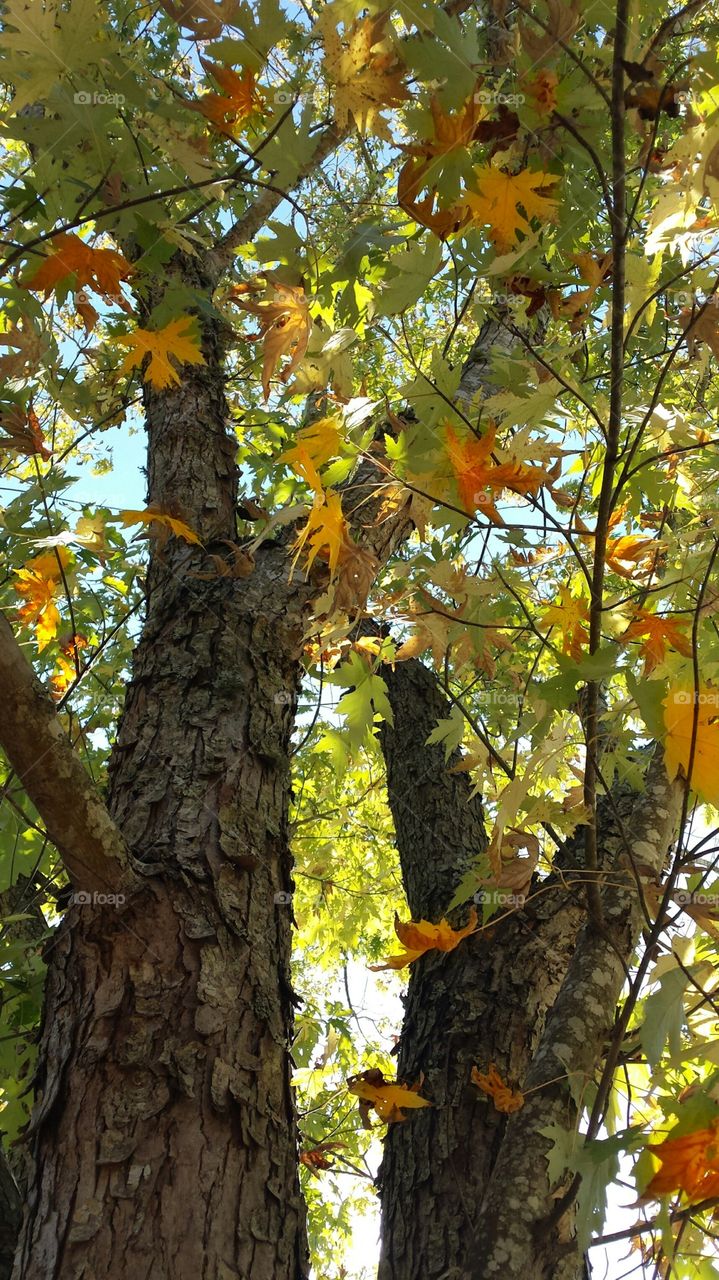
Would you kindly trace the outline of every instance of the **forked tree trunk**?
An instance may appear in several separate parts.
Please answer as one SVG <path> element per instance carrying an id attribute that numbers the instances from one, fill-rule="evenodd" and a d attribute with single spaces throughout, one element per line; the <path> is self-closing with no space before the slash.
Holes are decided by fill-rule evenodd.
<path id="1" fill-rule="evenodd" d="M 80 904 L 70 908 L 51 952 L 41 1053 L 40 1094 L 32 1126 L 37 1168 L 14 1275 L 19 1280 L 300 1280 L 308 1274 L 290 1071 L 292 996 L 289 979 L 291 862 L 288 844 L 289 744 L 298 683 L 302 633 L 301 594 L 288 588 L 286 548 L 266 542 L 250 579 L 195 577 L 212 567 L 201 550 L 172 538 L 154 550 L 149 574 L 147 615 L 110 769 L 109 805 L 133 854 L 143 885 L 122 904 Z M 217 334 L 206 326 L 203 347 L 208 366 L 193 370 L 176 391 L 146 393 L 150 501 L 177 509 L 213 553 L 227 552 L 222 539 L 235 540 L 235 444 L 228 434 Z"/>

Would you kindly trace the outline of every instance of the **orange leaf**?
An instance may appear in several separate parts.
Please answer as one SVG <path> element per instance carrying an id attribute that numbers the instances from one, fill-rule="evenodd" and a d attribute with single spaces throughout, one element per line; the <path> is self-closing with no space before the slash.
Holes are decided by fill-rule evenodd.
<path id="1" fill-rule="evenodd" d="M 519 1110 L 524 1104 L 524 1096 L 519 1090 L 513 1091 L 509 1085 L 504 1082 L 498 1072 L 493 1062 L 489 1064 L 487 1073 L 481 1073 L 476 1066 L 472 1068 L 470 1080 L 486 1094 L 493 1099 L 496 1110 L 506 1114 L 510 1114 Z"/>
<path id="2" fill-rule="evenodd" d="M 418 196 L 425 184 L 426 175 L 434 171 L 430 165 L 410 157 L 405 163 L 399 173 L 397 191 L 398 204 L 413 220 L 433 231 L 440 239 L 444 240 L 461 229 L 468 221 L 470 212 L 465 204 L 456 204 L 446 208 L 434 208 L 437 192 L 436 187 L 432 186 L 427 196 L 420 200 Z"/>
<path id="3" fill-rule="evenodd" d="M 23 282 L 23 286 L 33 291 L 44 292 L 45 298 L 61 282 L 73 277 L 71 286 L 74 291 L 88 285 L 105 298 L 116 299 L 120 296 L 121 281 L 128 279 L 132 272 L 132 266 L 119 251 L 108 249 L 93 249 L 75 235 L 65 233 L 54 238 L 52 250 L 32 275 Z"/>
<path id="4" fill-rule="evenodd" d="M 383 964 L 369 966 L 372 970 L 377 971 L 389 969 L 398 970 L 413 962 L 428 951 L 433 950 L 449 952 L 455 949 L 464 938 L 476 932 L 478 921 L 476 909 L 471 909 L 467 925 L 463 929 L 454 930 L 445 917 L 437 925 L 425 920 L 402 923 L 396 913 L 394 927 L 398 938 L 405 948 L 404 953 L 391 957 Z"/>
<path id="5" fill-rule="evenodd" d="M 622 644 L 644 636 L 640 651 L 645 660 L 644 674 L 649 675 L 664 658 L 668 647 L 687 657 L 691 657 L 692 651 L 691 642 L 681 629 L 679 624 L 669 618 L 663 618 L 639 608 L 636 615 L 621 638 Z"/>
<path id="6" fill-rule="evenodd" d="M 696 691 L 692 685 L 676 683 L 670 686 L 667 696 L 663 703 L 666 734 L 664 747 L 666 771 L 670 779 L 674 779 L 681 769 L 684 777 L 688 777 L 690 757 L 692 757 L 690 784 L 701 800 L 719 806 L 719 689 L 703 683 Z"/>
<path id="7" fill-rule="evenodd" d="M 544 471 L 537 467 L 525 465 L 515 459 L 499 464 L 491 463 L 490 456 L 494 448 L 496 431 L 494 424 L 490 424 L 484 435 L 478 440 L 459 441 L 451 425 L 445 428 L 450 462 L 456 477 L 459 493 L 465 510 L 470 513 L 480 509 L 496 524 L 503 526 L 504 522 L 495 505 L 494 499 L 507 489 L 518 494 L 536 493 L 547 479 Z"/>
<path id="8" fill-rule="evenodd" d="M 642 1201 L 679 1191 L 683 1192 L 689 1201 L 697 1202 L 719 1196 L 719 1118 L 708 1127 L 673 1138 L 669 1137 L 659 1144 L 648 1144 L 648 1150 L 658 1157 L 662 1165 L 644 1190 Z"/>
<path id="9" fill-rule="evenodd" d="M 234 137 L 238 127 L 253 114 L 264 112 L 265 100 L 257 89 L 255 73 L 249 68 L 243 68 L 240 73 L 224 66 L 200 58 L 203 67 L 215 80 L 222 90 L 223 94 L 208 92 L 190 106 L 201 113 L 222 133 L 229 137 Z"/>

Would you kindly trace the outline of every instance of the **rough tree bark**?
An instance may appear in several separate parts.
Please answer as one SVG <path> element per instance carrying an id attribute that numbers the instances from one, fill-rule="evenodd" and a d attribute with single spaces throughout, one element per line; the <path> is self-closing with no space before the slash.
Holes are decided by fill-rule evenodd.
<path id="1" fill-rule="evenodd" d="M 570 869 L 582 866 L 582 831 L 555 857 L 559 874 L 542 883 L 543 892 L 490 931 L 469 938 L 454 953 L 429 955 L 412 967 L 398 1061 L 398 1077 L 410 1083 L 424 1075 L 423 1093 L 435 1104 L 408 1124 L 389 1127 L 381 1173 L 382 1243 L 379 1280 L 536 1280 L 580 1280 L 586 1269 L 573 1237 L 571 1212 L 538 1236 L 534 1231 L 553 1209 L 546 1157 L 550 1144 L 540 1131 L 553 1122 L 571 1131 L 578 1116 L 566 1078 L 568 1071 L 588 1081 L 596 1072 L 642 920 L 630 858 L 660 872 L 677 829 L 681 789 L 668 783 L 659 758 L 651 767 L 642 801 L 627 787 L 618 786 L 600 804 L 601 866 L 620 873 L 625 888 L 604 890 L 607 937 L 597 936 L 587 925 L 583 895 L 572 888 Z M 443 916 L 461 877 L 486 843 L 480 799 L 471 799 L 467 775 L 450 773 L 441 747 L 423 745 L 438 719 L 450 711 L 434 676 L 415 659 L 386 674 L 395 727 L 383 726 L 381 736 L 404 885 L 413 918 Z M 503 1077 L 532 1092 L 516 1117 L 501 1116 L 470 1082 L 471 1066 L 495 1061 Z"/>
<path id="2" fill-rule="evenodd" d="M 49 968 L 37 1106 L 32 1127 L 36 1167 L 15 1273 L 19 1280 L 65 1280 L 94 1276 L 189 1280 L 300 1280 L 308 1273 L 297 1169 L 296 1134 L 289 1075 L 292 998 L 289 980 L 290 910 L 281 899 L 291 889 L 287 820 L 289 785 L 288 749 L 298 682 L 303 594 L 287 586 L 287 549 L 269 541 L 260 549 L 251 579 L 193 577 L 207 565 L 201 550 L 172 539 L 151 555 L 146 619 L 110 770 L 109 804 L 143 884 L 118 904 L 76 903 L 63 922 Z M 194 370 L 177 391 L 146 393 L 150 502 L 179 509 L 211 552 L 236 539 L 234 442 L 228 432 L 217 330 L 205 322 L 202 347 L 207 364 Z"/>
<path id="3" fill-rule="evenodd" d="M 381 1175 L 383 1223 L 380 1280 L 435 1280 L 466 1276 L 477 1247 L 474 1225 L 507 1122 L 470 1082 L 471 1067 L 494 1061 L 505 1078 L 523 1079 L 547 1011 L 563 980 L 583 913 L 575 895 L 558 887 L 556 893 L 545 895 L 486 932 L 470 937 L 454 953 L 429 955 L 411 969 L 399 1055 L 397 1076 L 412 1083 L 424 1075 L 423 1093 L 435 1106 L 413 1117 L 413 1124 L 389 1127 Z M 395 726 L 383 725 L 381 739 L 387 770 L 388 794 L 393 816 L 405 890 L 413 919 L 443 917 L 459 882 L 487 843 L 480 797 L 471 798 L 469 775 L 450 771 L 460 758 L 458 751 L 445 763 L 443 746 L 424 745 L 433 727 L 451 710 L 433 674 L 414 659 L 386 672 Z"/>
<path id="4" fill-rule="evenodd" d="M 4 1152 L 0 1148 L 0 1280 L 9 1280 L 12 1270 L 14 1253 L 22 1212 L 22 1204 L 19 1192 Z"/>

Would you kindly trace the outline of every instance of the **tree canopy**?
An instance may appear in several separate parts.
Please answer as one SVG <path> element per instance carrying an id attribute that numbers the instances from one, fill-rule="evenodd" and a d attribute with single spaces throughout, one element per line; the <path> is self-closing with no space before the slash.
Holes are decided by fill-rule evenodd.
<path id="1" fill-rule="evenodd" d="M 45 974 L 67 907 L 110 906 L 130 892 L 108 864 L 137 869 L 131 789 L 110 820 L 101 804 L 118 723 L 128 683 L 151 678 L 131 665 L 148 598 L 165 599 L 180 580 L 174 616 L 235 590 L 253 600 L 253 626 L 268 651 L 284 643 L 271 597 L 275 582 L 301 618 L 301 687 L 287 774 L 294 884 L 274 892 L 266 911 L 293 926 L 294 1075 L 313 1274 L 326 1280 L 373 1275 L 344 1254 L 358 1220 L 371 1211 L 386 1125 L 384 1179 L 442 1101 L 420 1057 L 397 1056 L 405 976 L 426 994 L 470 948 L 499 973 L 560 891 L 570 946 L 525 1059 L 490 1060 L 480 1039 L 462 1072 L 471 1105 L 495 1116 L 506 1138 L 484 1209 L 508 1240 L 520 1211 L 506 1196 L 517 1163 L 540 1160 L 558 1220 L 567 1213 L 581 1253 L 618 1227 L 638 1274 L 701 1280 L 717 1274 L 713 1222 L 719 1200 L 719 1094 L 717 1020 L 719 737 L 719 376 L 719 28 L 714 4 L 537 2 L 208 0 L 4 0 L 0 74 L 4 83 L 0 372 L 2 748 L 0 1123 L 10 1153 L 20 1151 L 31 1112 Z M 198 425 L 182 460 L 164 439 L 159 407 L 183 403 Z M 423 749 L 428 775 L 406 803 L 421 835 L 402 835 L 402 755 Z M 258 664 L 253 677 L 291 718 L 296 694 Z M 437 783 L 459 808 L 427 818 L 420 792 Z M 240 488 L 207 493 L 204 472 L 238 467 Z M 515 992 L 516 1012 L 541 1001 L 542 966 Z M 218 368 L 214 405 L 230 427 L 226 448 L 201 398 Z M 132 478 L 148 424 L 147 501 Z M 246 832 L 233 864 L 250 873 L 254 854 Z M 147 729 L 147 760 L 163 757 L 162 733 Z M 421 837 L 430 861 L 407 868 Z M 29 662 L 55 707 L 30 684 Z M 270 734 L 265 759 L 283 754 Z"/>

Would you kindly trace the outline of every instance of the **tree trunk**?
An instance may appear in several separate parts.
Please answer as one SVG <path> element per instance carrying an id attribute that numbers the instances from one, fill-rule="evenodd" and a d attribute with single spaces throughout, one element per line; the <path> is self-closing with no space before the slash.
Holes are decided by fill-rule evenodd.
<path id="1" fill-rule="evenodd" d="M 15 1248 L 22 1212 L 22 1205 L 18 1189 L 6 1158 L 4 1150 L 0 1149 L 0 1280 L 9 1280 L 12 1271 Z"/>
<path id="2" fill-rule="evenodd" d="M 289 1057 L 293 1004 L 289 976 L 291 863 L 288 842 L 289 746 L 300 668 L 303 594 L 288 586 L 287 549 L 269 541 L 260 549 L 251 578 L 195 577 L 209 568 L 203 550 L 173 538 L 153 549 L 148 580 L 147 614 L 110 768 L 109 804 L 144 883 L 123 902 L 75 902 L 63 922 L 50 957 L 36 1113 L 32 1127 L 37 1167 L 15 1271 L 16 1280 L 127 1280 L 300 1280 L 308 1274 Z M 228 433 L 217 332 L 205 324 L 203 346 L 207 366 L 195 368 L 176 391 L 146 391 L 150 502 L 178 510 L 212 552 L 227 552 L 222 540 L 235 541 L 235 442 Z"/>
<path id="3" fill-rule="evenodd" d="M 435 1105 L 412 1116 L 411 1124 L 389 1126 L 381 1175 L 383 1225 L 379 1280 L 439 1280 L 467 1276 L 476 1248 L 474 1227 L 507 1121 L 470 1081 L 471 1067 L 495 1062 L 504 1078 L 523 1079 L 548 1009 L 563 979 L 582 916 L 581 907 L 568 891 L 546 895 L 490 930 L 466 939 L 452 954 L 431 954 L 412 966 L 399 1054 L 398 1077 L 411 1084 L 424 1075 L 423 1093 Z M 382 745 L 387 767 L 389 803 L 393 814 L 405 890 L 413 919 L 443 917 L 460 880 L 487 843 L 480 800 L 472 798 L 468 774 L 450 772 L 460 753 L 444 763 L 444 747 L 423 745 L 439 719 L 451 710 L 431 672 L 415 659 L 385 673 L 395 726 L 382 726 Z"/>
<path id="4" fill-rule="evenodd" d="M 648 774 L 646 795 L 640 799 L 628 786 L 617 786 L 599 808 L 601 864 L 627 885 L 603 892 L 608 936 L 597 936 L 587 924 L 583 899 L 560 874 L 533 884 L 544 891 L 490 930 L 466 939 L 452 954 L 431 953 L 412 966 L 398 1061 L 398 1079 L 411 1084 L 424 1076 L 422 1092 L 435 1105 L 388 1129 L 381 1175 L 382 1246 L 378 1280 L 579 1280 L 587 1273 L 573 1233 L 572 1209 L 544 1232 L 534 1233 L 553 1208 L 546 1158 L 550 1143 L 540 1130 L 553 1123 L 572 1131 L 578 1116 L 567 1081 L 568 1070 L 589 1081 L 598 1068 L 642 919 L 629 858 L 660 871 L 677 827 L 680 789 L 669 784 L 658 759 Z M 413 918 L 441 918 L 464 871 L 475 860 L 485 841 L 479 798 L 470 799 L 468 775 L 448 772 L 458 755 L 445 764 L 442 746 L 423 746 L 435 723 L 450 710 L 432 674 L 415 659 L 386 674 L 395 727 L 382 726 L 382 744 L 405 889 Z M 473 1064 L 485 1069 L 494 1061 L 504 1079 L 531 1093 L 516 1116 L 503 1116 L 469 1081 Z M 582 866 L 582 829 L 554 858 L 558 873 Z"/>

